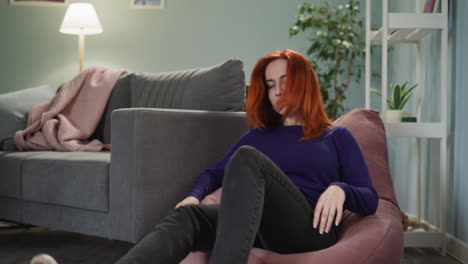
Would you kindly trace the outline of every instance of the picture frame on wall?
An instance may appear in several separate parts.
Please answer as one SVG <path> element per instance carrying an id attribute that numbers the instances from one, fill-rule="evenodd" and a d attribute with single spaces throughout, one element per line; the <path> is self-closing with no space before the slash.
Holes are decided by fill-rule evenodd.
<path id="1" fill-rule="evenodd" d="M 31 6 L 65 6 L 68 4 L 68 0 L 11 0 L 9 1 L 10 5 L 17 5 L 22 6 L 20 5 Z"/>
<path id="2" fill-rule="evenodd" d="M 131 8 L 135 8 L 144 9 L 148 8 L 153 9 L 161 9 L 165 7 L 165 0 L 130 0 L 130 4 Z"/>

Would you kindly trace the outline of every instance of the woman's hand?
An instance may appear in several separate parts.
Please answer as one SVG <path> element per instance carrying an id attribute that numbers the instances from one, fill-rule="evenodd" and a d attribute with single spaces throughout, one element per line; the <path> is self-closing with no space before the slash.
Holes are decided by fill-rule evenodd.
<path id="1" fill-rule="evenodd" d="M 176 205 L 175 208 L 177 208 L 181 206 L 192 204 L 198 204 L 201 202 L 198 199 L 192 196 L 188 196 L 190 197 L 187 197 Z"/>
<path id="2" fill-rule="evenodd" d="M 336 185 L 331 185 L 320 196 L 315 208 L 314 214 L 313 227 L 317 228 L 319 224 L 319 231 L 322 235 L 324 231 L 328 233 L 331 227 L 333 220 L 336 214 L 335 225 L 339 224 L 341 220 L 343 210 L 343 206 L 345 199 L 345 194 L 344 190 L 340 187 Z"/>

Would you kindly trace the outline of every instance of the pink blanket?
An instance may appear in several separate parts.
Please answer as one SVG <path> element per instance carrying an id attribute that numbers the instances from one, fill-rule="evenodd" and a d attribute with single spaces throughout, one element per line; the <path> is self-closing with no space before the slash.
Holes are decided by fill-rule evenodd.
<path id="1" fill-rule="evenodd" d="M 110 149 L 110 144 L 105 144 L 95 139 L 90 142 L 87 140 L 93 133 L 103 113 L 112 89 L 119 78 L 125 71 L 112 69 L 103 67 L 93 67 L 85 70 L 64 85 L 62 89 L 49 101 L 39 104 L 31 108 L 28 114 L 27 128 L 16 132 L 14 139 L 15 143 L 19 150 L 48 150 L 71 151 L 99 151 L 103 149 Z"/>

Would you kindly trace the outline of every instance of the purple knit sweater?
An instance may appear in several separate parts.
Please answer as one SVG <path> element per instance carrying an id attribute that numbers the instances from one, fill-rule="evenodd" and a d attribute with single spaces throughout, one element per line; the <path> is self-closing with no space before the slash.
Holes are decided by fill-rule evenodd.
<path id="1" fill-rule="evenodd" d="M 318 137 L 308 140 L 298 141 L 303 135 L 302 126 L 295 126 L 280 126 L 271 130 L 253 129 L 243 135 L 227 154 L 213 167 L 203 172 L 194 182 L 191 191 L 184 197 L 193 196 L 200 200 L 221 186 L 223 179 L 225 166 L 232 155 L 241 145 L 249 145 L 254 147 L 270 158 L 292 181 L 298 188 L 314 209 L 319 196 L 331 185 L 337 185 L 345 191 L 345 201 L 344 208 L 361 215 L 369 215 L 375 213 L 378 203 L 378 197 L 370 177 L 367 165 L 356 141 L 348 129 L 344 127 L 336 126 L 326 130 Z"/>

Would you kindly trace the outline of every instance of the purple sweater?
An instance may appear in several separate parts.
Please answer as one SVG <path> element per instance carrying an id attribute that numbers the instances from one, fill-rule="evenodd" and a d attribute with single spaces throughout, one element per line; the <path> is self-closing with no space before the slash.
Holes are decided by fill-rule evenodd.
<path id="1" fill-rule="evenodd" d="M 378 203 L 378 197 L 372 183 L 366 163 L 357 142 L 348 129 L 344 127 L 336 126 L 324 131 L 321 136 L 308 140 L 298 141 L 303 135 L 302 126 L 295 126 L 283 126 L 270 130 L 253 129 L 243 135 L 229 152 L 213 167 L 203 172 L 194 182 L 191 191 L 184 197 L 193 196 L 200 200 L 221 186 L 223 179 L 225 166 L 232 155 L 241 145 L 249 145 L 254 147 L 270 158 L 292 181 L 298 188 L 314 209 L 320 195 L 331 185 L 337 185 L 345 191 L 345 201 L 344 208 L 361 215 L 369 215 L 375 213 Z"/>

